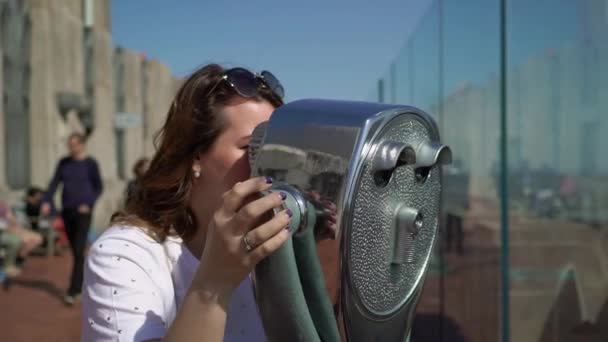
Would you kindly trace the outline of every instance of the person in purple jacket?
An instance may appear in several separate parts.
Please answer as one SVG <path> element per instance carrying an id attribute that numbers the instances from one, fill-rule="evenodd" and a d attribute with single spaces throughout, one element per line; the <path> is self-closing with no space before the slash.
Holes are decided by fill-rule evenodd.
<path id="1" fill-rule="evenodd" d="M 94 158 L 86 155 L 86 137 L 79 133 L 74 133 L 69 136 L 67 143 L 69 155 L 61 159 L 57 165 L 54 175 L 43 197 L 41 211 L 43 215 L 49 215 L 51 211 L 51 204 L 59 183 L 63 184 L 62 197 L 62 208 L 61 213 L 73 256 L 73 267 L 70 280 L 70 284 L 64 299 L 66 305 L 73 305 L 77 297 L 81 292 L 83 277 L 84 253 L 91 222 L 92 211 L 95 203 L 102 192 L 103 187 L 97 162 Z"/>

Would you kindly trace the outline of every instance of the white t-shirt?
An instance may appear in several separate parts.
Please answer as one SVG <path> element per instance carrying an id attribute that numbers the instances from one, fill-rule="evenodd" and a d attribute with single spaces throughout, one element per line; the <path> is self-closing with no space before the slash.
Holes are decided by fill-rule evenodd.
<path id="1" fill-rule="evenodd" d="M 82 341 L 90 342 L 105 341 L 142 341 L 162 338 L 171 324 L 188 289 L 199 264 L 199 260 L 192 255 L 179 238 L 170 237 L 161 245 L 140 229 L 135 227 L 117 225 L 106 230 L 91 247 L 85 265 L 82 305 L 83 315 Z M 224 341 L 266 341 L 265 335 L 255 300 L 251 278 L 247 277 L 235 291 L 229 304 Z"/>

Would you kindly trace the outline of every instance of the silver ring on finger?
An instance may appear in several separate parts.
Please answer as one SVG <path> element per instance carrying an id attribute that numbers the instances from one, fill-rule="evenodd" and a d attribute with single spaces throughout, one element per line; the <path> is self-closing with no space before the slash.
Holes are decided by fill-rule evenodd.
<path id="1" fill-rule="evenodd" d="M 248 235 L 246 232 L 243 236 L 242 241 L 243 239 L 243 243 L 247 252 L 249 252 L 254 249 L 254 247 L 250 242 L 248 239 Z"/>

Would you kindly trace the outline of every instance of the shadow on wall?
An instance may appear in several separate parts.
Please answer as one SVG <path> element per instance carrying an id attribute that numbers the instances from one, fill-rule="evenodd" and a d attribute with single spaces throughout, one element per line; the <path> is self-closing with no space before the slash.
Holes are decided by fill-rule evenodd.
<path id="1" fill-rule="evenodd" d="M 604 342 L 608 341 L 608 299 L 605 300 L 599 313 L 594 322 L 588 321 L 584 321 L 573 328 L 572 331 L 573 335 L 576 336 L 576 341 L 590 342 L 594 342 L 598 341 Z"/>
<path id="2" fill-rule="evenodd" d="M 608 300 L 604 303 L 595 322 L 583 321 L 583 313 L 581 296 L 581 292 L 574 268 L 568 267 L 562 274 L 556 297 L 545 323 L 539 342 L 568 342 L 572 341 L 585 342 L 591 342 L 608 341 Z"/>
<path id="3" fill-rule="evenodd" d="M 595 329 L 597 334 L 601 339 L 603 341 L 608 341 L 608 297 L 604 302 L 595 322 Z"/>

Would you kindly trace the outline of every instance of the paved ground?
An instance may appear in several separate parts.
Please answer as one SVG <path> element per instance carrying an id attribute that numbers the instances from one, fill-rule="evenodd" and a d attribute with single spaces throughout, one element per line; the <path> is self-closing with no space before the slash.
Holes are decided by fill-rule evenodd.
<path id="1" fill-rule="evenodd" d="M 442 296 L 441 289 L 442 285 L 441 270 L 436 267 L 430 271 L 426 279 L 425 286 L 418 307 L 414 323 L 412 341 L 417 342 L 446 341 L 453 342 L 477 342 L 496 341 L 499 324 L 499 300 L 499 256 L 498 249 L 484 246 L 470 244 L 466 249 L 466 254 L 462 256 L 455 253 L 444 253 L 443 285 L 444 291 Z"/>
<path id="2" fill-rule="evenodd" d="M 499 252 L 494 235 L 487 230 L 469 232 L 464 256 L 449 252 L 444 255 L 445 265 L 443 282 L 444 294 L 441 296 L 441 270 L 436 269 L 429 273 L 423 294 L 419 305 L 415 325 L 416 342 L 437 341 L 441 335 L 444 341 L 457 342 L 461 341 L 474 342 L 496 341 L 499 319 Z M 67 255 L 49 258 L 43 257 L 32 257 L 26 265 L 24 273 L 16 279 L 8 291 L 0 290 L 0 341 L 16 342 L 45 341 L 53 342 L 78 341 L 80 333 L 80 306 L 69 308 L 63 305 L 61 297 L 67 282 L 71 265 L 71 258 Z M 530 256 L 519 261 L 514 254 L 513 266 L 524 266 L 534 260 Z M 547 324 L 545 313 L 541 319 L 532 319 L 532 324 L 540 329 Z M 599 341 L 591 337 L 584 338 L 580 335 L 575 341 Z M 552 233 L 559 235 L 560 229 L 552 224 Z M 516 321 L 521 312 L 512 318 L 513 324 L 522 325 Z M 589 329 L 594 336 L 599 327 L 593 326 Z M 544 341 L 562 341 L 563 339 L 540 339 Z M 442 300 L 444 304 L 443 316 L 440 313 Z M 532 234 L 536 230 L 526 229 L 527 234 Z M 530 236 L 520 237 L 525 240 L 532 240 Z M 561 259 L 554 255 L 549 261 Z M 512 288 L 517 289 L 518 283 L 514 282 Z M 571 259 L 570 255 L 564 255 L 564 259 Z M 548 234 L 541 234 L 546 241 Z M 584 258 L 580 263 L 589 264 Z M 533 254 L 521 252 L 517 255 Z M 608 313 L 608 308 L 600 311 Z M 526 288 L 532 283 L 525 283 Z M 581 273 L 589 275 L 589 271 Z"/>
<path id="3" fill-rule="evenodd" d="M 72 308 L 64 306 L 61 300 L 63 290 L 67 285 L 71 262 L 67 252 L 65 256 L 51 257 L 31 257 L 26 265 L 24 273 L 15 280 L 8 291 L 0 291 L 0 326 L 0 341 L 21 342 L 41 341 L 58 342 L 78 341 L 80 334 L 80 309 L 78 305 Z M 462 267 L 465 272 L 453 272 L 446 278 L 446 287 L 451 288 L 450 293 L 477 292 L 477 296 L 449 296 L 445 300 L 449 302 L 447 315 L 457 319 L 451 322 L 444 321 L 445 336 L 453 336 L 452 324 L 456 324 L 461 333 L 470 341 L 482 341 L 486 337 L 496 332 L 496 305 L 487 305 L 485 324 L 471 324 L 480 318 L 475 304 L 467 301 L 481 299 L 492 304 L 496 302 L 496 284 L 488 284 L 481 289 L 471 285 L 471 283 L 480 284 L 482 279 L 496 279 L 496 275 L 479 274 L 479 267 L 466 267 L 467 263 L 472 266 L 482 258 L 494 265 L 495 259 L 487 260 L 488 252 L 472 251 L 465 258 L 449 256 L 455 266 Z M 436 331 L 439 325 L 434 315 L 439 311 L 437 294 L 439 289 L 436 277 L 429 277 L 419 310 L 420 314 L 416 324 L 423 331 Z M 419 341 L 435 341 L 435 335 L 430 339 L 423 338 Z M 494 273 L 496 268 L 490 267 L 489 272 Z M 455 308 L 460 308 L 455 312 L 451 311 Z M 472 332 L 470 327 L 476 327 Z M 471 291 L 464 291 L 467 287 Z"/>
<path id="4" fill-rule="evenodd" d="M 26 342 L 39 341 L 58 342 L 79 341 L 80 333 L 80 306 L 66 307 L 61 300 L 63 291 L 67 286 L 71 263 L 71 257 L 67 255 L 47 258 L 43 257 L 30 257 L 21 276 L 15 279 L 11 287 L 7 290 L 0 290 L 0 341 L 15 342 Z"/>

